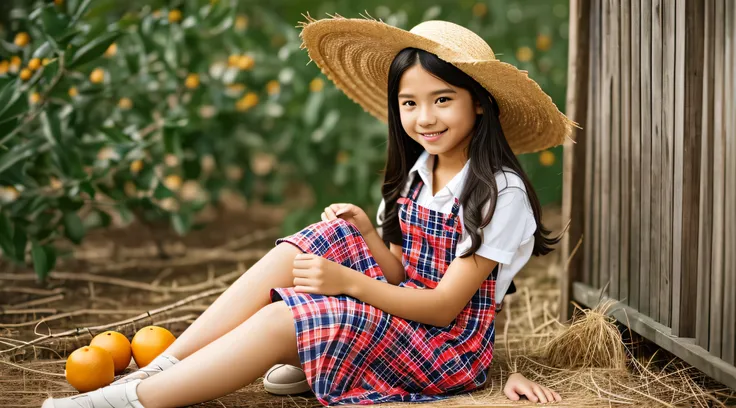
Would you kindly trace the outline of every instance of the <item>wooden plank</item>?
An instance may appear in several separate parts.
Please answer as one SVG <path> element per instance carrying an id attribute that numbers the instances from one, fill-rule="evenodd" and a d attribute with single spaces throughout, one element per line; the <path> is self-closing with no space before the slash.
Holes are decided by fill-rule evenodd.
<path id="1" fill-rule="evenodd" d="M 716 356 L 721 356 L 722 330 L 722 325 L 724 270 L 723 265 L 724 223 L 724 153 L 725 145 L 723 124 L 724 116 L 723 112 L 724 60 L 724 38 L 725 0 L 715 0 L 715 31 L 714 54 L 714 89 L 713 120 L 713 207 L 711 289 L 710 303 L 711 315 L 709 341 L 709 351 Z"/>
<path id="2" fill-rule="evenodd" d="M 594 68 L 596 77 L 596 88 L 599 92 L 595 94 L 594 121 L 596 126 L 595 135 L 593 138 L 595 145 L 594 150 L 593 171 L 594 175 L 593 188 L 593 244 L 590 268 L 591 272 L 591 284 L 595 287 L 600 287 L 601 266 L 600 262 L 601 256 L 601 198 L 602 194 L 601 187 L 601 157 L 603 153 L 603 148 L 601 145 L 601 124 L 603 120 L 601 105 L 603 98 L 603 90 L 601 89 L 603 85 L 603 34 L 600 29 L 602 22 L 603 4 L 603 0 L 594 0 L 592 5 L 595 24 L 592 26 L 595 37 L 595 42 L 598 51 L 597 54 L 596 64 Z"/>
<path id="3" fill-rule="evenodd" d="M 630 60 L 631 50 L 630 30 L 631 24 L 631 0 L 621 0 L 620 31 L 621 66 L 620 75 L 621 82 L 620 86 L 621 92 L 620 98 L 621 146 L 621 188 L 620 241 L 621 239 L 619 264 L 620 276 L 619 298 L 628 304 L 630 300 L 630 291 L 629 287 L 630 275 L 629 260 L 630 232 L 631 228 L 630 223 L 631 192 L 632 182 L 630 177 L 631 169 L 630 137 L 631 133 L 631 110 L 630 91 L 631 87 L 630 80 L 631 64 Z"/>
<path id="4" fill-rule="evenodd" d="M 713 150 L 713 73 L 715 22 L 713 2 L 710 0 L 705 2 L 704 25 L 703 89 L 702 108 L 702 131 L 700 183 L 700 193 L 698 243 L 698 275 L 697 284 L 698 290 L 696 310 L 697 319 L 696 326 L 696 341 L 699 346 L 708 349 L 709 341 L 710 304 L 712 245 L 712 172 Z"/>
<path id="5" fill-rule="evenodd" d="M 639 310 L 645 314 L 650 315 L 650 251 L 651 229 L 650 215 L 651 203 L 651 64 L 651 52 L 652 48 L 651 35 L 651 0 L 641 0 L 640 5 L 641 36 L 640 41 L 641 47 L 640 60 L 640 105 L 641 119 L 640 123 L 641 135 L 641 186 L 640 261 L 640 297 Z"/>
<path id="6" fill-rule="evenodd" d="M 593 285 L 592 275 L 593 271 L 592 263 L 594 257 L 592 251 L 595 237 L 594 232 L 594 220 L 598 215 L 594 210 L 594 193 L 595 189 L 594 182 L 594 147 L 597 143 L 597 133 L 598 125 L 595 120 L 598 98 L 598 59 L 600 54 L 598 16 L 595 5 L 600 2 L 596 0 L 592 2 L 586 1 L 589 12 L 588 34 L 589 40 L 588 95 L 586 120 L 587 128 L 586 133 L 585 190 L 585 227 L 583 239 L 584 262 L 584 282 Z"/>
<path id="7" fill-rule="evenodd" d="M 651 224 L 650 257 L 650 309 L 649 313 L 655 320 L 659 320 L 660 275 L 660 256 L 662 241 L 661 219 L 662 215 L 661 201 L 662 189 L 661 147 L 662 143 L 661 127 L 662 107 L 662 31 L 661 0 L 653 0 L 651 20 L 652 29 L 651 70 L 652 87 L 651 106 L 651 210 L 650 216 Z"/>
<path id="8" fill-rule="evenodd" d="M 724 296 L 723 325 L 722 337 L 723 341 L 721 359 L 732 365 L 736 364 L 736 214 L 733 209 L 736 198 L 736 115 L 731 114 L 736 108 L 732 95 L 736 95 L 736 88 L 734 84 L 734 69 L 736 69 L 736 25 L 734 21 L 736 17 L 736 7 L 733 1 L 727 1 L 726 5 L 725 40 L 725 69 L 726 77 L 724 97 L 724 116 L 728 119 L 725 123 L 726 157 L 726 178 L 725 182 L 727 198 L 724 224 L 726 233 L 725 237 Z"/>
<path id="9" fill-rule="evenodd" d="M 679 323 L 673 323 L 673 334 L 684 337 L 695 337 L 696 316 L 698 293 L 698 259 L 700 199 L 700 182 L 703 102 L 704 17 L 704 2 L 687 0 L 685 4 L 685 29 L 677 32 L 684 32 L 685 41 L 684 64 L 684 87 L 678 86 L 678 89 L 684 89 L 683 128 L 683 177 L 682 195 L 683 199 L 682 218 L 683 222 L 681 258 L 682 262 L 680 284 Z"/>
<path id="10" fill-rule="evenodd" d="M 736 367 L 725 362 L 721 359 L 712 355 L 694 342 L 692 338 L 683 338 L 672 335 L 670 328 L 659 323 L 650 317 L 625 305 L 618 305 L 609 309 L 609 313 L 623 325 L 627 325 L 634 331 L 685 361 L 726 386 L 736 389 Z M 600 300 L 604 302 L 613 300 L 606 296 L 600 297 L 600 291 L 580 283 L 576 283 L 573 287 L 573 297 L 579 303 L 590 308 L 595 306 Z"/>
<path id="11" fill-rule="evenodd" d="M 611 0 L 603 0 L 602 17 L 602 32 L 603 36 L 602 43 L 602 99 L 600 107 L 602 118 L 600 135 L 602 151 L 600 164 L 601 168 L 601 206 L 599 215 L 601 219 L 600 258 L 600 286 L 610 288 L 609 254 L 610 250 L 610 211 L 611 193 L 610 172 L 611 150 L 611 139 L 610 135 L 611 125 L 611 61 L 614 56 L 611 46 Z"/>
<path id="12" fill-rule="evenodd" d="M 620 159 L 621 155 L 620 128 L 620 112 L 621 108 L 620 91 L 620 23 L 619 19 L 620 9 L 620 0 L 610 0 L 609 20 L 610 42 L 609 68 L 611 92 L 610 101 L 611 105 L 610 134 L 610 191 L 609 244 L 608 269 L 610 276 L 610 296 L 617 299 L 622 299 L 619 295 L 620 277 L 620 239 L 619 234 L 621 226 L 620 213 L 621 192 L 620 181 Z"/>
<path id="13" fill-rule="evenodd" d="M 641 28 L 640 9 L 638 1 L 633 0 L 631 4 L 631 18 L 630 22 L 631 28 L 631 109 L 631 200 L 630 257 L 629 264 L 630 272 L 629 305 L 635 309 L 640 309 L 640 252 L 641 238 L 640 234 L 641 216 L 640 210 L 641 206 L 641 140 L 642 134 L 641 130 L 640 79 Z"/>
<path id="14" fill-rule="evenodd" d="M 674 107 L 674 155 L 673 162 L 674 166 L 673 181 L 673 227 L 672 232 L 673 236 L 672 243 L 672 312 L 670 325 L 675 335 L 680 335 L 681 315 L 682 311 L 681 307 L 683 302 L 681 298 L 683 271 L 681 263 L 682 254 L 683 204 L 683 181 L 684 131 L 685 115 L 684 111 L 685 91 L 685 58 L 686 52 L 685 35 L 687 28 L 685 24 L 685 0 L 676 0 L 675 7 L 675 61 L 674 94 L 675 98 Z"/>
<path id="15" fill-rule="evenodd" d="M 662 35 L 663 39 L 662 66 L 662 100 L 661 165 L 662 173 L 661 218 L 660 286 L 659 301 L 659 322 L 670 327 L 671 319 L 671 306 L 672 248 L 673 188 L 674 128 L 675 56 L 675 1 L 662 2 Z"/>
<path id="16" fill-rule="evenodd" d="M 567 270 L 561 281 L 560 311 L 564 322 L 572 316 L 572 307 L 570 296 L 573 282 L 582 280 L 584 253 L 578 246 L 578 242 L 583 238 L 586 214 L 585 194 L 587 138 L 584 130 L 574 129 L 572 139 L 567 139 L 564 144 L 563 218 L 570 220 L 571 225 L 563 241 L 563 253 L 566 260 Z M 566 114 L 583 128 L 587 129 L 587 122 L 589 82 L 588 78 L 590 3 L 586 1 L 571 0 L 570 5 L 568 80 L 566 107 Z M 576 247 L 578 248 L 571 259 L 571 253 Z"/>

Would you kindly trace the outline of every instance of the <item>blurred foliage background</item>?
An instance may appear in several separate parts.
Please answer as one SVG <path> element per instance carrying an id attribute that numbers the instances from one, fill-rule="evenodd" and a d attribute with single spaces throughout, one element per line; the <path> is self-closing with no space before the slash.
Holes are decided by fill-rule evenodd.
<path id="1" fill-rule="evenodd" d="M 113 217 L 147 223 L 168 222 L 181 235 L 197 227 L 194 215 L 229 192 L 243 195 L 248 200 L 293 206 L 283 227 L 286 234 L 318 220 L 323 207 L 334 202 L 352 202 L 374 215 L 380 196 L 387 128 L 345 97 L 309 62 L 296 26 L 306 11 L 316 18 L 326 18 L 326 13 L 358 18 L 365 11 L 389 24 L 408 29 L 426 19 L 444 19 L 466 26 L 488 40 L 498 58 L 529 72 L 562 110 L 564 106 L 567 58 L 568 0 L 415 0 L 396 3 L 374 0 L 297 1 L 175 0 L 164 1 L 116 0 L 3 0 L 0 4 L 0 246 L 4 257 L 19 263 L 32 262 L 40 280 L 44 278 L 59 256 L 55 243 L 58 238 L 80 243 L 88 229 L 109 226 Z M 561 147 L 520 157 L 534 183 L 543 205 L 561 201 Z"/>

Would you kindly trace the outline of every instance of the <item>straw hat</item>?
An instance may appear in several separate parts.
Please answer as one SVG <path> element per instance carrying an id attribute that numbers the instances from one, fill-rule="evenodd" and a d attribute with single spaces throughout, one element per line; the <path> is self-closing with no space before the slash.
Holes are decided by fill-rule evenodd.
<path id="1" fill-rule="evenodd" d="M 575 124 L 557 109 L 551 98 L 527 74 L 512 65 L 497 60 L 490 46 L 475 33 L 459 25 L 444 21 L 426 21 L 407 31 L 371 18 L 359 19 L 348 19 L 338 15 L 325 19 L 317 20 L 306 14 L 307 22 L 300 23 L 302 43 L 301 48 L 307 48 L 309 56 L 329 79 L 350 98 L 362 106 L 365 110 L 384 123 L 388 123 L 387 89 L 390 64 L 399 51 L 408 47 L 418 48 L 434 54 L 463 71 L 487 89 L 497 100 L 500 110 L 500 121 L 506 137 L 515 154 L 534 152 L 562 144 L 565 137 L 570 135 Z"/>

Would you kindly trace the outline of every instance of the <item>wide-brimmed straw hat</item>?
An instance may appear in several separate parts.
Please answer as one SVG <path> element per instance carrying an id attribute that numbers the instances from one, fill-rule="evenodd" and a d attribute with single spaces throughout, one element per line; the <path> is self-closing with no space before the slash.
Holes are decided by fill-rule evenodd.
<path id="1" fill-rule="evenodd" d="M 560 112 L 552 100 L 527 73 L 510 64 L 497 60 L 491 47 L 480 37 L 470 30 L 454 23 L 443 21 L 426 21 L 407 31 L 371 18 L 350 19 L 337 15 L 319 21 L 306 14 L 307 22 L 300 23 L 303 42 L 301 46 L 329 79 L 350 98 L 362 106 L 365 110 L 384 123 L 388 122 L 388 110 L 387 93 L 389 68 L 395 56 L 404 48 L 411 47 L 426 51 L 455 66 L 473 78 L 492 94 L 498 103 L 500 111 L 500 120 L 506 138 L 515 154 L 535 152 L 562 144 L 576 124 Z"/>

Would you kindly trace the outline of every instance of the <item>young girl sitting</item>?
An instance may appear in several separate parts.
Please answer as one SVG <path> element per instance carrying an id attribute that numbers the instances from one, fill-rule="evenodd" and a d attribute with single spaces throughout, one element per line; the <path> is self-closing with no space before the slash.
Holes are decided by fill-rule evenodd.
<path id="1" fill-rule="evenodd" d="M 561 144 L 573 124 L 526 73 L 496 59 L 487 42 L 463 27 L 444 21 L 423 22 L 408 32 L 374 20 L 337 18 L 304 23 L 302 37 L 310 57 L 335 84 L 368 112 L 387 123 L 389 136 L 378 231 L 362 209 L 344 202 L 326 207 L 320 221 L 276 242 L 276 246 L 227 289 L 164 353 L 150 364 L 104 388 L 67 398 L 45 400 L 43 408 L 151 408 L 185 406 L 221 397 L 252 383 L 271 367 L 265 378 L 268 391 L 283 393 L 305 382 L 323 405 L 434 401 L 478 389 L 485 384 L 493 354 L 496 312 L 514 277 L 532 255 L 546 255 L 557 242 L 542 225 L 539 201 L 515 154 L 537 151 Z M 503 390 L 510 400 L 519 400 L 521 395 L 535 402 L 561 401 L 557 393 L 512 372 Z"/>

